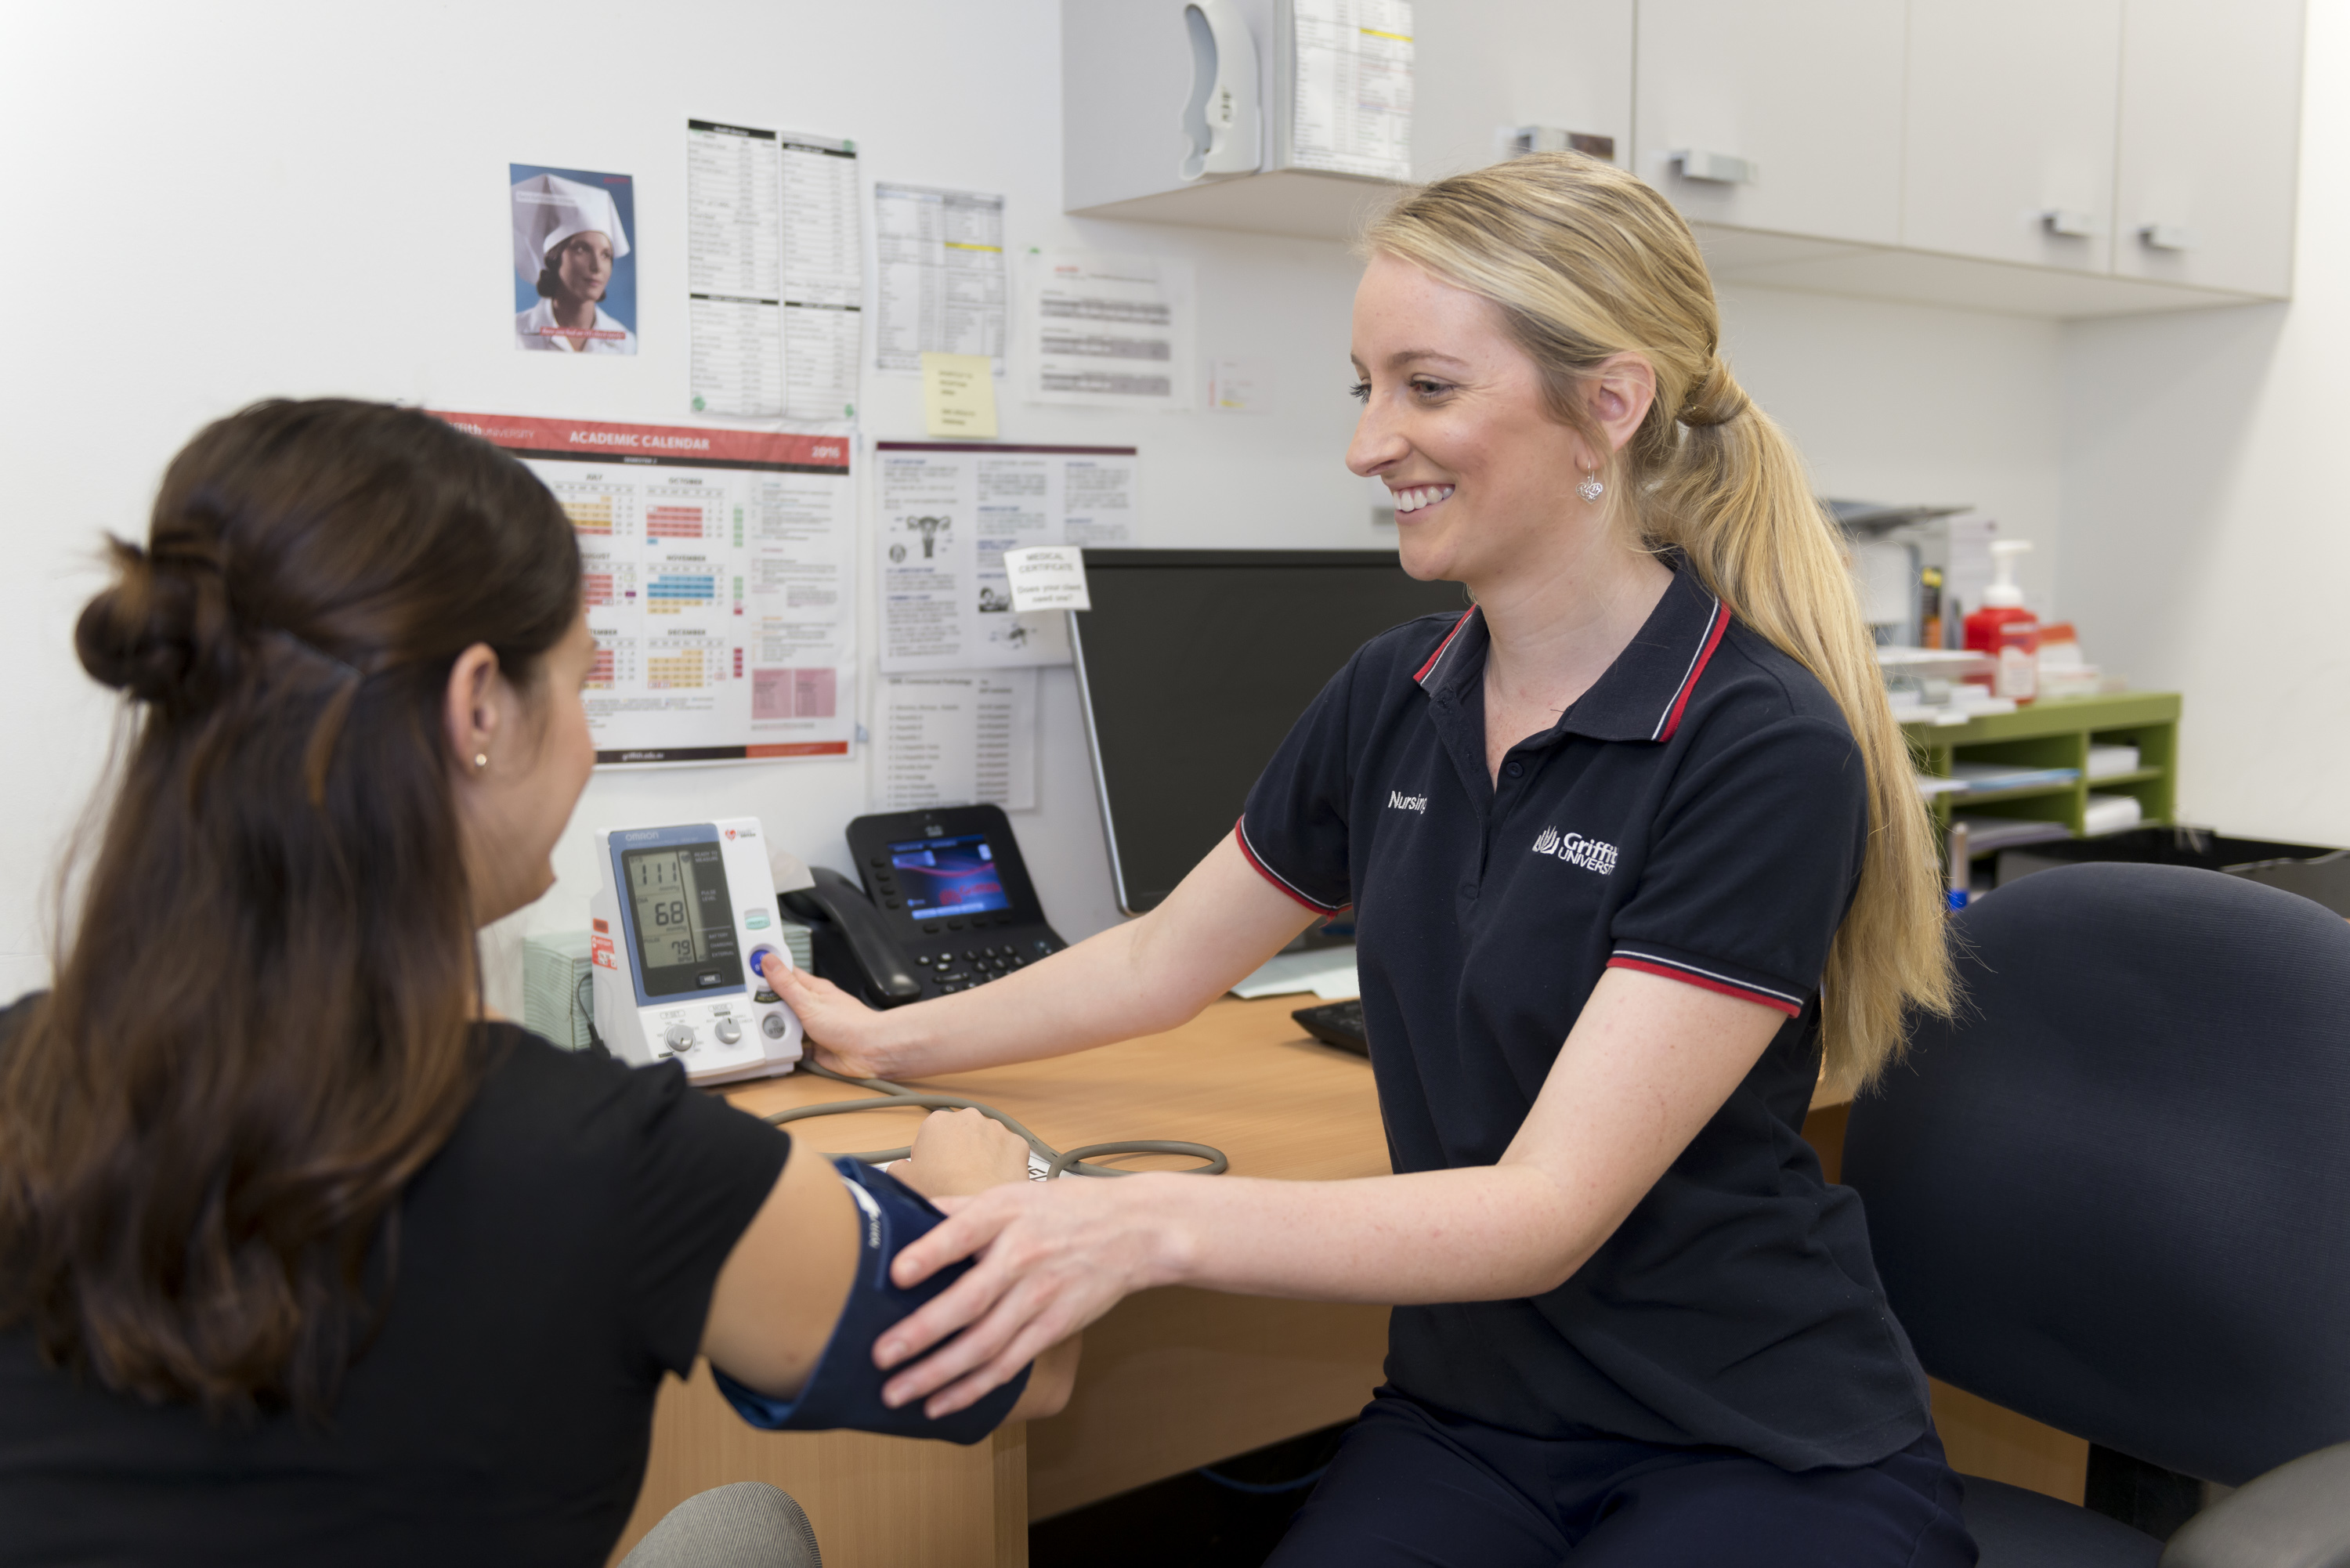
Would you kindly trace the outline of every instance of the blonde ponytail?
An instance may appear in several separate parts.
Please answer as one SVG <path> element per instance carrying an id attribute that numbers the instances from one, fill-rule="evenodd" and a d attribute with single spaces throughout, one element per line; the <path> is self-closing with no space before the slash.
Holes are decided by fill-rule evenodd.
<path id="1" fill-rule="evenodd" d="M 1524 157 L 1409 192 L 1368 226 L 1363 248 L 1407 262 L 1492 303 L 1544 374 L 1553 412 L 1606 449 L 1584 408 L 1585 380 L 1600 363 L 1622 352 L 1642 357 L 1655 371 L 1656 400 L 1642 425 L 1612 462 L 1608 488 L 1626 501 L 1617 514 L 1643 548 L 1674 548 L 1747 625 L 1814 673 L 1838 704 L 1861 751 L 1868 781 L 1870 837 L 1855 900 L 1832 944 L 1822 991 L 1824 1054 L 1830 1080 L 1856 1089 L 1875 1078 L 1901 1051 L 1905 1012 L 1950 1012 L 1956 988 L 1944 944 L 1939 859 L 1929 820 L 1915 788 L 1906 742 L 1892 718 L 1839 532 L 1817 503 L 1794 443 L 1747 396 L 1718 357 L 1720 321 L 1710 279 L 1688 226 L 1656 191 L 1615 167 L 1576 153 Z"/>

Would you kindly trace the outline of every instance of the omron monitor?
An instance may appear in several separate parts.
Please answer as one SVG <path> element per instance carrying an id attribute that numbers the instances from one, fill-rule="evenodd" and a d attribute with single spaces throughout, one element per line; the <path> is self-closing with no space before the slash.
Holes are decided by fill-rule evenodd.
<path id="1" fill-rule="evenodd" d="M 590 950 L 595 1023 L 609 1050 L 638 1065 L 676 1057 L 696 1082 L 721 1082 L 789 1071 L 801 1055 L 802 1026 L 762 977 L 763 961 L 771 955 L 791 961 L 776 929 L 777 907 L 764 836 L 754 817 L 703 823 L 607 829 L 597 835 L 602 881 L 591 905 Z"/>

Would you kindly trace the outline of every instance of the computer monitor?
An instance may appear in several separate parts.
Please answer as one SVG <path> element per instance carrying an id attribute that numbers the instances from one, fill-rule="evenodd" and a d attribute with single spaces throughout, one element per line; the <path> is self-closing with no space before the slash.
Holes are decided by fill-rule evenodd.
<path id="1" fill-rule="evenodd" d="M 1416 581 L 1402 572 L 1394 551 L 1087 549 L 1085 556 L 1092 609 L 1074 614 L 1076 668 L 1119 905 L 1131 915 L 1154 908 L 1233 826 L 1259 774 L 1305 709 L 1360 644 L 1390 627 L 1432 612 L 1461 613 L 1469 602 L 1458 583 Z"/>

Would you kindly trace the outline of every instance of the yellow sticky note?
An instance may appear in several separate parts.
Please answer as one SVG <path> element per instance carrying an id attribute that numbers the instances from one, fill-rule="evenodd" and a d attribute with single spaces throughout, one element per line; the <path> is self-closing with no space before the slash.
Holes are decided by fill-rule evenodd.
<path id="1" fill-rule="evenodd" d="M 921 357 L 927 431 L 931 436 L 993 438 L 998 435 L 993 381 L 993 361 L 992 357 L 925 352 Z"/>

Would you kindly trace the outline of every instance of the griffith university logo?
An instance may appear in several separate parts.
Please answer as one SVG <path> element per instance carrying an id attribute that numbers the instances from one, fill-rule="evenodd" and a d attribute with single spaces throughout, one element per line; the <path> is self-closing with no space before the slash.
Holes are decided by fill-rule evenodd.
<path id="1" fill-rule="evenodd" d="M 1552 856 L 1603 876 L 1611 874 L 1618 857 L 1617 846 L 1572 833 L 1562 836 L 1555 827 L 1545 827 L 1532 846 L 1535 855 Z"/>

